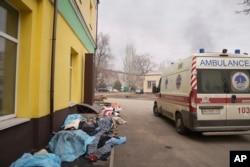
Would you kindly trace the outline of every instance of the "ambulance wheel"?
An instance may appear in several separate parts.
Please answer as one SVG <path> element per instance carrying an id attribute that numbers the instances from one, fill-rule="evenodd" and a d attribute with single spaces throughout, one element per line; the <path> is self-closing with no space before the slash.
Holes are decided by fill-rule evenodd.
<path id="1" fill-rule="evenodd" d="M 188 131 L 188 130 L 184 125 L 182 117 L 180 113 L 177 113 L 176 116 L 176 120 L 175 124 L 176 130 L 179 134 L 183 134 L 182 135 L 187 133 Z"/>
<path id="2" fill-rule="evenodd" d="M 153 110 L 154 115 L 156 116 L 160 116 L 160 113 L 158 111 L 157 105 L 154 105 Z"/>

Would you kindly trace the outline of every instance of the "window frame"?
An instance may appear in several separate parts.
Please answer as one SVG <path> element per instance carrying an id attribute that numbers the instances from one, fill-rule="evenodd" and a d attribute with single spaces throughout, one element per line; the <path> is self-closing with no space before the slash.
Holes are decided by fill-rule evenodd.
<path id="1" fill-rule="evenodd" d="M 16 60 L 15 64 L 16 62 L 14 69 L 15 67 L 15 72 L 14 89 L 14 98 L 13 107 L 14 111 L 11 113 L 7 115 L 0 116 L 0 121 L 8 120 L 9 119 L 14 118 L 16 117 L 16 113 L 17 97 L 17 93 L 18 79 L 17 81 L 18 75 L 18 70 L 19 52 L 19 48 L 20 42 L 19 44 L 20 34 L 20 11 L 18 10 L 9 3 L 5 1 L 11 8 L 17 11 L 18 15 L 17 22 L 18 20 L 17 27 L 17 36 L 16 38 L 0 30 L 0 37 L 5 38 L 3 39 L 8 40 L 16 44 L 16 54 L 15 56 Z"/>
<path id="2" fill-rule="evenodd" d="M 153 86 L 156 86 L 156 81 L 154 80 L 148 80 L 147 83 L 147 89 L 153 88 Z"/>

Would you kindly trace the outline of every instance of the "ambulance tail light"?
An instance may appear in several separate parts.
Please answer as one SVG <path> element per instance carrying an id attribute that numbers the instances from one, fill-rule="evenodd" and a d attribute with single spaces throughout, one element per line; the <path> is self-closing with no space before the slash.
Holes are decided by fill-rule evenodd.
<path id="1" fill-rule="evenodd" d="M 196 90 L 192 90 L 190 94 L 190 112 L 196 112 L 197 111 L 196 96 L 197 92 L 196 94 Z"/>
<path id="2" fill-rule="evenodd" d="M 190 112 L 196 112 L 196 108 L 197 106 L 196 101 L 194 97 L 191 97 L 190 108 Z"/>

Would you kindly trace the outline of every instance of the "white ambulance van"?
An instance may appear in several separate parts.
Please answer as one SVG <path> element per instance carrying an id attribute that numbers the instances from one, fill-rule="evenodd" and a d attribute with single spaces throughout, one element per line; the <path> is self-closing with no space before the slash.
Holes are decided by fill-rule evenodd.
<path id="1" fill-rule="evenodd" d="M 243 134 L 250 134 L 250 57 L 245 54 L 240 54 L 240 50 L 235 50 L 234 54 L 228 53 L 225 48 L 222 53 L 205 53 L 204 49 L 200 49 L 200 53 L 195 54 L 177 63 L 172 65 L 164 70 L 158 87 L 154 104 L 153 111 L 156 116 L 162 115 L 175 121 L 176 131 L 181 134 L 184 134 L 190 131 L 202 132 L 205 135 L 220 135 Z"/>

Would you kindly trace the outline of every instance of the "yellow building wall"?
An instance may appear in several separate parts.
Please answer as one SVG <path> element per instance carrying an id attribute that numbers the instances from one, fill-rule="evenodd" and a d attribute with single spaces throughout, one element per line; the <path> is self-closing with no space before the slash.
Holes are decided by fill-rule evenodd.
<path id="1" fill-rule="evenodd" d="M 73 68 L 72 85 L 73 83 L 72 90 L 72 103 L 80 103 L 82 100 L 82 95 L 83 77 L 84 71 L 83 66 L 83 62 L 85 62 L 84 56 L 87 50 L 73 32 L 67 25 L 63 19 L 60 15 L 58 18 L 58 25 L 57 36 L 57 42 L 56 40 L 57 48 L 56 55 L 57 55 L 56 59 L 55 84 L 55 110 L 67 107 L 69 104 L 69 94 L 70 90 L 69 89 L 70 85 L 69 79 L 70 81 L 70 62 L 71 50 L 74 50 Z"/>
<path id="2" fill-rule="evenodd" d="M 10 3 L 17 6 L 14 6 L 19 9 L 20 13 L 20 28 L 18 60 L 17 79 L 16 111 L 17 117 L 35 118 L 40 116 L 47 115 L 49 110 L 49 95 L 50 67 L 51 45 L 52 24 L 53 14 L 53 9 L 51 4 L 48 0 L 38 1 L 31 1 L 29 0 L 15 1 L 14 0 Z"/>
<path id="3" fill-rule="evenodd" d="M 84 0 L 82 1 L 76 1 L 77 4 L 87 25 L 89 30 L 90 30 L 91 35 L 94 36 L 96 35 L 96 23 L 97 19 L 96 15 L 95 11 L 96 12 L 98 6 L 96 0 L 87 0 L 89 1 Z"/>
<path id="4" fill-rule="evenodd" d="M 48 115 L 50 111 L 50 86 L 51 62 L 53 15 L 53 4 L 48 0 L 21 0 L 19 1 L 13 0 L 8 1 L 20 11 L 20 23 L 18 61 L 17 78 L 16 113 L 17 117 L 32 118 L 37 118 Z M 87 51 L 86 49 L 62 17 L 58 13 L 56 48 L 55 70 L 54 103 L 54 110 L 58 110 L 69 106 L 69 88 L 70 60 L 70 56 L 72 49 L 75 51 L 74 60 L 73 81 L 72 102 L 76 103 L 80 103 L 82 100 L 83 89 L 82 91 L 83 79 L 84 70 L 83 72 L 84 55 Z"/>

